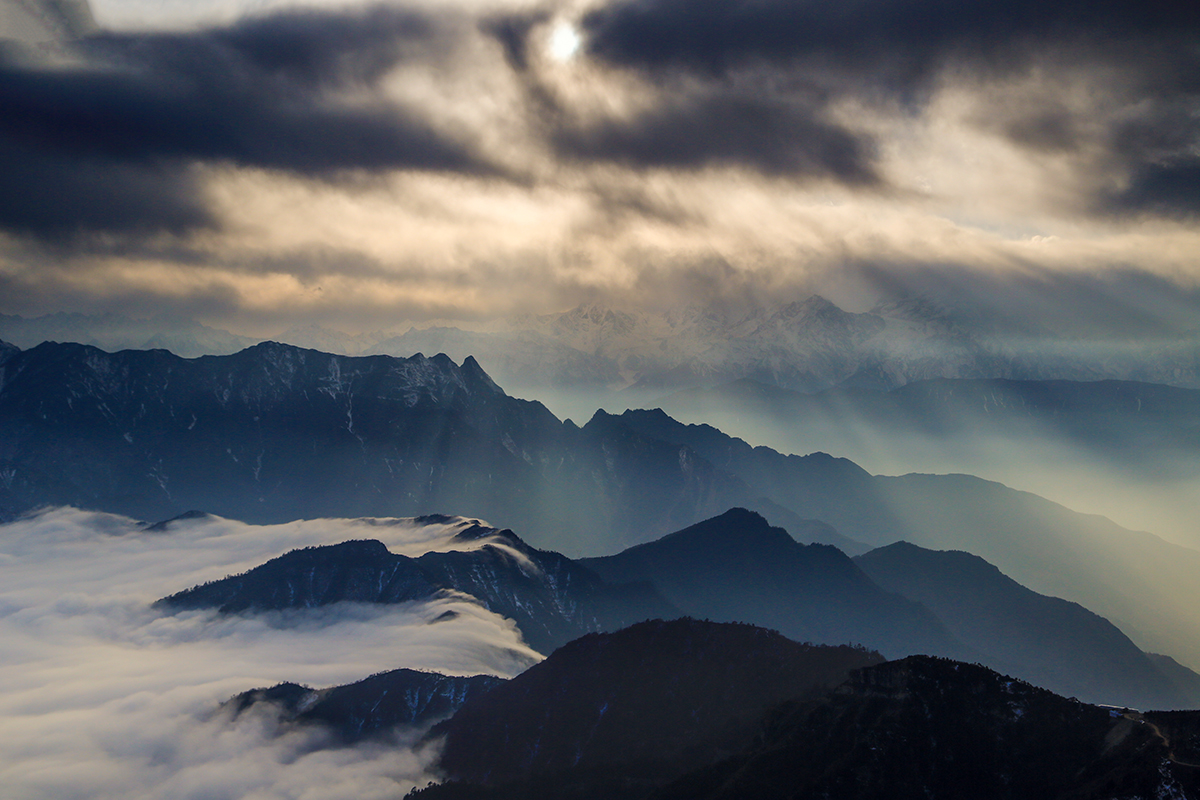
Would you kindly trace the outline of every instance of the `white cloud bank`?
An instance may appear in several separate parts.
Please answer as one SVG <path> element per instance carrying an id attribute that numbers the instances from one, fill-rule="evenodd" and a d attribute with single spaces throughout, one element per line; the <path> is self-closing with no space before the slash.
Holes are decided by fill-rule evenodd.
<path id="1" fill-rule="evenodd" d="M 0 528 L 0 760 L 0 783 L 7 798 L 252 798 L 256 800 L 395 797 L 433 777 L 426 771 L 433 755 L 413 748 L 420 732 L 409 732 L 391 743 L 326 750 L 320 730 L 280 730 L 269 713 L 244 713 L 235 722 L 214 711 L 219 703 L 244 690 L 289 680 L 319 686 L 351 682 L 382 670 L 406 667 L 450 673 L 514 675 L 539 659 L 509 621 L 456 598 L 385 607 L 356 605 L 225 619 L 204 611 L 169 616 L 149 609 L 155 599 L 203 581 L 244 570 L 291 548 L 373 537 L 408 555 L 442 548 L 462 524 L 423 526 L 399 519 L 383 525 L 351 520 L 320 520 L 259 527 L 211 517 L 175 523 L 168 532 L 150 533 L 123 517 L 56 508 Z M 432 623 L 451 607 L 458 615 Z"/>

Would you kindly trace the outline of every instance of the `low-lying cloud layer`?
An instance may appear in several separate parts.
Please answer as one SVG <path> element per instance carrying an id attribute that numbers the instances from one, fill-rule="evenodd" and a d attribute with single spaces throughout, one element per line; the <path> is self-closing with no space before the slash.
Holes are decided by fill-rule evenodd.
<path id="1" fill-rule="evenodd" d="M 217 706 L 238 692 L 287 680 L 320 686 L 351 682 L 388 668 L 407 667 L 457 674 L 515 674 L 541 658 L 522 643 L 512 623 L 456 598 L 384 608 L 355 605 L 227 619 L 199 611 L 168 615 L 149 609 L 151 601 L 199 582 L 246 569 L 291 548 L 372 536 L 410 554 L 442 548 L 458 527 L 453 523 L 425 528 L 398 520 L 376 525 L 361 521 L 327 520 L 258 527 L 215 518 L 180 521 L 165 532 L 147 532 L 125 518 L 66 509 L 56 509 L 0 527 L 0 687 L 0 776 L 6 796 L 16 798 L 294 798 L 395 797 L 430 779 L 431 753 L 414 748 L 420 732 L 403 732 L 393 741 L 332 750 L 319 730 L 283 730 L 269 713 L 245 713 L 232 722 Z M 435 623 L 449 609 L 458 613 Z"/>
<path id="2" fill-rule="evenodd" d="M 846 265 L 871 265 L 884 273 L 930 268 L 966 276 L 1129 271 L 1194 289 L 1200 165 L 1200 13 L 1174 3 L 1121 1 L 1073 4 L 876 0 L 835 6 L 787 0 L 723 3 L 653 0 L 545 4 L 475 0 L 303 6 L 274 2 L 253 15 L 219 3 L 192 9 L 106 0 L 95 7 L 102 33 L 37 51 L 8 48 L 0 66 L 0 312 L 33 314 L 59 310 L 174 310 L 249 332 L 268 333 L 301 318 L 350 327 L 383 327 L 407 319 L 479 319 L 517 312 L 558 310 L 587 299 L 623 305 L 645 303 L 646 274 L 672 295 L 657 304 L 724 301 L 750 288 L 761 297 L 815 291 Z M 580 40 L 575 52 L 554 50 L 555 31 L 573 30 Z"/>

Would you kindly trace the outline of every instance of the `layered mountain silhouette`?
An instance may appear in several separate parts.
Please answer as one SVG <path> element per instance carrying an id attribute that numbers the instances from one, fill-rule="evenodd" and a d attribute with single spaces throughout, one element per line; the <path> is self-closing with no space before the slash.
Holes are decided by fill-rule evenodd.
<path id="1" fill-rule="evenodd" d="M 778 427 L 837 424 L 900 433 L 911 431 L 938 437 L 992 430 L 1011 436 L 1045 433 L 1048 429 L 1099 454 L 1127 457 L 1131 454 L 1159 457 L 1182 450 L 1193 452 L 1200 446 L 1200 390 L 1136 381 L 1108 380 L 1088 381 L 936 378 L 911 382 L 885 392 L 842 388 L 806 394 L 746 379 L 714 387 L 682 391 L 664 400 L 664 407 L 697 416 L 721 415 L 732 409 L 755 416 Z"/>
<path id="2" fill-rule="evenodd" d="M 430 737 L 444 740 L 439 768 L 458 781 L 495 786 L 547 776 L 582 787 L 600 784 L 610 790 L 635 792 L 750 744 L 763 712 L 787 698 L 813 698 L 845 680 L 852 669 L 881 661 L 878 655 L 859 648 L 802 645 L 760 628 L 683 619 L 670 622 L 649 621 L 615 633 L 588 635 L 566 646 L 512 680 L 468 702 L 449 720 L 434 728 Z"/>
<path id="3" fill-rule="evenodd" d="M 459 677 L 406 669 L 399 669 L 377 674 L 350 684 L 315 690 L 295 683 L 284 683 L 268 688 L 256 689 L 241 693 L 224 705 L 236 717 L 251 708 L 270 707 L 284 722 L 319 725 L 332 733 L 339 744 L 349 744 L 401 728 L 427 726 L 450 716 L 465 703 L 503 683 L 504 679 L 489 675 Z"/>
<path id="4" fill-rule="evenodd" d="M 380 541 L 362 540 L 291 551 L 247 572 L 185 590 L 157 601 L 156 607 L 172 610 L 211 608 L 227 613 L 322 606 L 338 602 L 397 603 L 430 599 L 451 591 L 468 595 L 484 607 L 515 622 L 529 644 L 544 654 L 588 632 L 618 629 L 648 618 L 680 616 L 680 612 L 647 583 L 610 583 L 560 554 L 532 549 L 511 532 L 473 525 L 455 535 L 456 542 L 485 541 L 478 549 L 426 553 L 416 558 L 394 554 Z"/>
<path id="5" fill-rule="evenodd" d="M 933 549 L 961 549 L 977 554 L 1034 591 L 1079 602 L 1114 622 L 1143 648 L 1168 653 L 1191 665 L 1200 663 L 1200 621 L 1193 612 L 1200 599 L 1200 553 L 1000 485 L 963 475 L 872 476 L 850 461 L 821 454 L 790 456 L 744 443 L 707 426 L 684 426 L 661 412 L 598 413 L 582 428 L 559 421 L 539 404 L 507 397 L 471 358 L 459 366 L 443 356 L 349 358 L 267 342 L 231 356 L 182 359 L 163 351 L 104 352 L 87 346 L 46 344 L 10 355 L 0 368 L 0 514 L 7 519 L 41 505 L 73 505 L 158 520 L 195 508 L 251 522 L 277 522 L 303 517 L 409 516 L 450 511 L 516 528 L 533 544 L 575 556 L 614 553 L 738 507 L 755 508 L 775 523 L 813 520 L 808 536 L 878 547 L 903 539 Z"/>
<path id="6" fill-rule="evenodd" d="M 932 611 L 956 637 L 982 654 L 979 660 L 1061 695 L 1079 697 L 1088 701 L 1142 708 L 1200 706 L 1200 700 L 1185 677 L 1179 684 L 1113 624 L 1075 603 L 1041 595 L 1018 584 L 982 559 L 962 551 L 931 551 L 902 541 L 855 558 L 854 563 L 883 588 L 919 602 Z"/>
<path id="7" fill-rule="evenodd" d="M 1172 544 L 1150 533 L 1127 530 L 1102 517 L 1077 513 L 1043 498 L 968 475 L 934 475 L 872 476 L 850 461 L 819 453 L 803 456 L 785 455 L 765 447 L 753 447 L 708 425 L 685 425 L 658 411 L 626 411 L 618 420 L 642 435 L 686 447 L 715 466 L 743 481 L 756 497 L 767 496 L 798 515 L 828 523 L 844 536 L 877 547 L 904 540 L 929 549 L 962 549 L 983 558 L 1026 587 L 1040 593 L 1072 600 L 1106 617 L 1145 649 L 1170 653 L 1190 664 L 1200 664 L 1200 620 L 1193 611 L 1200 599 L 1200 551 Z"/>
<path id="8" fill-rule="evenodd" d="M 893 657 L 922 652 L 973 658 L 977 654 L 957 639 L 924 606 L 880 588 L 842 552 L 829 545 L 797 543 L 785 529 L 770 526 L 760 514 L 738 508 L 652 542 L 630 548 L 617 555 L 580 561 L 611 582 L 645 581 L 653 584 L 670 602 L 689 615 L 712 620 L 745 622 L 777 630 L 791 639 L 829 644 L 859 643 Z"/>
<path id="9" fill-rule="evenodd" d="M 1140 708 L 1179 708 L 1195 706 L 1200 676 L 1168 658 L 1145 654 L 1112 623 L 1077 604 L 1031 592 L 980 558 L 961 552 L 933 552 L 903 542 L 851 559 L 830 545 L 803 545 L 753 511 L 737 509 L 614 556 L 577 561 L 529 547 L 512 533 L 465 520 L 450 546 L 482 546 L 410 557 L 391 553 L 380 541 L 363 540 L 293 551 L 242 574 L 194 587 L 158 601 L 158 607 L 170 610 L 209 608 L 228 613 L 316 607 L 339 602 L 396 603 L 431 599 L 449 591 L 470 596 L 482 606 L 515 622 L 529 644 L 544 654 L 588 632 L 615 630 L 648 619 L 686 615 L 722 622 L 741 622 L 775 629 L 792 639 L 831 645 L 858 644 L 895 658 L 913 654 L 948 655 L 981 663 L 1070 697 Z"/>

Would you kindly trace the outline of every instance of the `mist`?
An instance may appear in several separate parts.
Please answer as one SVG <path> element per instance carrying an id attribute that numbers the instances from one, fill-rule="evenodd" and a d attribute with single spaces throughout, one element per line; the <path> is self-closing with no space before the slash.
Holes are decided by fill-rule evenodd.
<path id="1" fill-rule="evenodd" d="M 1200 470 L 1184 435 L 1170 443 L 1160 430 L 1152 440 L 1134 417 L 1108 431 L 1103 441 L 1085 439 L 1046 419 L 980 421 L 987 413 L 957 413 L 952 409 L 941 409 L 936 417 L 922 420 L 872 416 L 856 402 L 839 400 L 837 393 L 810 395 L 805 413 L 772 412 L 748 403 L 706 402 L 696 393 L 683 392 L 649 401 L 682 422 L 711 425 L 750 444 L 801 455 L 823 452 L 852 460 L 874 475 L 901 475 L 911 473 L 972 475 L 1045 497 L 1078 512 L 1103 515 L 1123 527 L 1137 531 L 1148 531 L 1187 548 L 1200 548 Z"/>
<path id="2" fill-rule="evenodd" d="M 421 525 L 411 520 L 318 520 L 258 527 L 210 517 L 172 522 L 165 532 L 152 532 L 124 517 L 59 507 L 0 527 L 0 632 L 5 645 L 0 661 L 0 781 L 11 798 L 358 798 L 395 797 L 434 778 L 429 768 L 436 754 L 415 746 L 423 730 L 399 731 L 394 740 L 332 750 L 320 728 L 284 728 L 270 712 L 253 710 L 232 720 L 218 706 L 236 693 L 285 681 L 321 686 L 352 682 L 379 671 L 403 667 L 463 675 L 485 673 L 511 677 L 539 660 L 510 622 L 457 596 L 387 607 L 356 605 L 241 617 L 194 611 L 169 616 L 150 609 L 150 603 L 168 593 L 245 569 L 292 548 L 370 537 L 408 555 L 447 548 L 447 539 L 470 521 L 452 519 L 443 524 Z"/>

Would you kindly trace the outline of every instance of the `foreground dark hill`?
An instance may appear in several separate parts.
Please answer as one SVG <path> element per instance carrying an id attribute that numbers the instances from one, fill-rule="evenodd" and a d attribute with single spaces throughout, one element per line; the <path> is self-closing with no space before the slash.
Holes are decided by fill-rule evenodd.
<path id="1" fill-rule="evenodd" d="M 952 800 L 1110 800 L 1114 798 L 1170 798 L 1181 800 L 1200 797 L 1200 770 L 1188 762 L 1200 724 L 1200 714 L 1189 712 L 1128 718 L 1113 711 L 1066 699 L 976 665 L 919 656 L 858 670 L 849 682 L 820 703 L 793 702 L 774 711 L 757 743 L 737 757 L 688 776 L 654 796 L 659 800 L 768 800 L 807 797 L 855 798 L 859 800 Z"/>
<path id="2" fill-rule="evenodd" d="M 853 560 L 878 586 L 919 602 L 934 612 L 954 636 L 984 655 L 978 660 L 1061 695 L 1077 697 L 1087 701 L 1144 708 L 1200 707 L 1200 700 L 1187 685 L 1179 686 L 1113 624 L 1073 602 L 1038 594 L 1020 585 L 980 558 L 961 551 L 932 551 L 902 542 L 861 555 Z"/>
<path id="3" fill-rule="evenodd" d="M 1102 517 L 1077 513 L 1040 497 L 967 475 L 936 475 L 872 476 L 850 461 L 818 453 L 806 456 L 785 455 L 765 447 L 753 447 L 708 425 L 684 425 L 657 411 L 626 411 L 619 420 L 642 435 L 687 448 L 745 483 L 755 495 L 769 497 L 801 516 L 826 522 L 846 537 L 878 547 L 905 540 L 926 548 L 964 550 L 983 558 L 1026 587 L 1041 593 L 1075 601 L 1112 621 L 1144 649 L 1172 654 L 1191 666 L 1200 664 L 1200 618 L 1193 612 L 1200 602 L 1200 551 L 1174 545 L 1148 533 L 1127 530 Z"/>
<path id="4" fill-rule="evenodd" d="M 448 591 L 466 593 L 487 609 L 514 621 L 530 645 L 544 654 L 588 632 L 618 629 L 649 618 L 680 616 L 680 612 L 648 584 L 610 583 L 562 555 L 529 547 L 513 533 L 474 524 L 455 535 L 455 544 L 486 541 L 479 549 L 430 552 L 415 558 L 391 553 L 380 541 L 363 540 L 291 551 L 245 573 L 192 588 L 159 600 L 156 607 L 173 610 L 211 608 L 227 613 L 322 606 L 337 602 L 396 603 L 430 599 Z"/>
<path id="5" fill-rule="evenodd" d="M 792 639 L 830 644 L 859 643 L 893 657 L 917 653 L 975 657 L 976 653 L 963 645 L 922 605 L 881 589 L 841 551 L 829 545 L 797 543 L 784 529 L 770 526 L 760 514 L 738 508 L 650 543 L 638 545 L 613 556 L 581 560 L 607 580 L 616 582 L 649 581 L 681 611 L 698 618 L 749 623 L 777 630 Z"/>
<path id="6" fill-rule="evenodd" d="M 857 648 L 802 645 L 760 628 L 683 619 L 672 622 L 651 621 L 611 634 L 592 634 L 571 643 L 511 681 L 465 704 L 451 719 L 435 728 L 430 736 L 445 738 L 439 767 L 449 776 L 470 783 L 494 786 L 517 782 L 530 797 L 530 778 L 553 776 L 553 781 L 584 787 L 604 786 L 616 796 L 636 792 L 748 745 L 765 710 L 786 698 L 815 697 L 846 679 L 849 670 L 881 661 L 878 655 Z"/>
<path id="7" fill-rule="evenodd" d="M 367 737 L 382 735 L 400 728 L 425 726 L 450 716 L 465 703 L 503 683 L 504 679 L 489 675 L 459 677 L 405 669 L 399 669 L 373 675 L 355 683 L 316 690 L 293 683 L 284 683 L 268 688 L 251 690 L 240 694 L 224 705 L 236 717 L 251 708 L 271 708 L 284 722 L 321 726 L 328 730 L 339 744 L 351 744 Z"/>
<path id="8" fill-rule="evenodd" d="M 581 429 L 559 421 L 540 404 L 508 397 L 469 357 L 459 367 L 446 357 L 345 357 L 263 342 L 233 355 L 183 359 L 161 350 L 109 353 L 84 345 L 48 343 L 9 355 L 0 370 L 0 520 L 43 505 L 71 505 L 147 519 L 166 519 L 193 508 L 249 522 L 280 522 L 298 518 L 421 515 L 449 509 L 522 529 L 538 544 L 593 552 L 674 530 L 746 500 L 744 484 L 670 444 L 650 440 L 619 424 Z"/>

